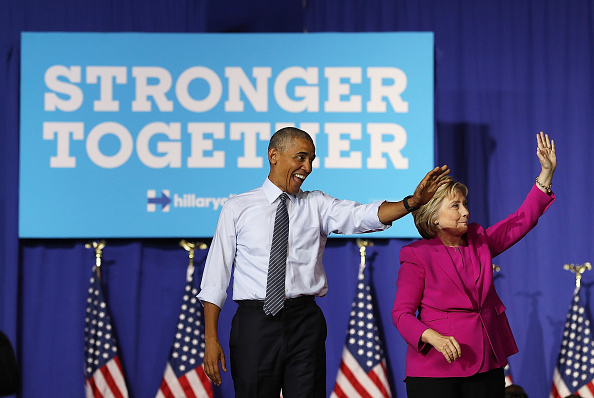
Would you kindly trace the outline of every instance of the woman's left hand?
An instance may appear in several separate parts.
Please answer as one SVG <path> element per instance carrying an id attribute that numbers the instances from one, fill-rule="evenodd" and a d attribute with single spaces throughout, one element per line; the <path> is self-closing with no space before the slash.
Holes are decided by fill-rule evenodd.
<path id="1" fill-rule="evenodd" d="M 537 145 L 538 143 L 537 155 L 540 162 L 543 170 L 549 170 L 554 171 L 557 165 L 556 156 L 555 145 L 554 140 L 550 140 L 548 134 L 544 134 L 541 130 L 540 134 L 537 134 Z"/>
<path id="2" fill-rule="evenodd" d="M 537 154 L 541 167 L 541 172 L 536 181 L 538 188 L 549 195 L 552 184 L 552 180 L 557 164 L 555 145 L 554 141 L 549 139 L 549 136 L 541 131 L 537 136 Z"/>

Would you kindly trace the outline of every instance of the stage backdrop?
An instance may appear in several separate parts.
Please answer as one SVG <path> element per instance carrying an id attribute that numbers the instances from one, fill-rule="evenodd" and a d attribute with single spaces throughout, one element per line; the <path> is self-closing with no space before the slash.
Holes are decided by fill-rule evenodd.
<path id="1" fill-rule="evenodd" d="M 398 200 L 409 194 L 433 165 L 433 33 L 187 34 L 22 33 L 20 196 L 20 237 L 33 238 L 213 236 L 222 204 L 231 196 L 260 186 L 268 172 L 267 147 L 271 135 L 280 127 L 296 126 L 310 133 L 316 144 L 314 171 L 303 187 L 321 187 L 332 196 L 366 203 L 383 199 Z M 378 237 L 419 237 L 412 222 L 399 223 Z M 40 204 L 39 192 L 50 192 Z"/>
<path id="2" fill-rule="evenodd" d="M 524 387 L 532 398 L 549 396 L 575 280 L 563 264 L 594 262 L 592 231 L 594 223 L 594 186 L 592 182 L 594 135 L 594 51 L 594 3 L 590 0 L 513 0 L 491 1 L 462 0 L 374 1 L 317 0 L 231 0 L 219 1 L 197 0 L 53 0 L 4 0 L 0 9 L 0 255 L 0 327 L 10 336 L 18 355 L 23 384 L 20 398 L 83 397 L 84 310 L 94 253 L 83 246 L 87 239 L 18 239 L 19 91 L 22 31 L 157 32 L 293 32 L 434 31 L 435 47 L 435 93 L 436 159 L 451 166 L 453 176 L 469 184 L 470 219 L 488 226 L 517 209 L 539 172 L 534 135 L 541 130 L 550 133 L 557 143 L 559 164 L 552 187 L 558 199 L 533 230 L 522 241 L 494 260 L 501 269 L 495 280 L 520 351 L 510 358 L 513 380 Z M 104 255 L 104 289 L 119 339 L 131 398 L 154 398 L 166 363 L 183 293 L 188 254 L 173 239 L 108 239 Z M 332 391 L 346 337 L 350 308 L 355 290 L 359 255 L 354 239 L 330 239 L 323 260 L 329 280 L 329 294 L 319 300 L 328 321 L 327 389 Z M 408 239 L 377 239 L 369 252 L 369 263 L 385 345 L 391 384 L 395 397 L 406 397 L 404 378 L 406 344 L 391 323 L 390 313 L 398 268 L 398 252 Z M 231 301 L 224 306 L 219 325 L 221 338 L 227 339 L 235 304 Z M 582 280 L 591 315 L 594 302 L 594 272 L 587 271 Z M 215 397 L 234 397 L 231 377 L 225 372 L 223 385 L 215 390 Z M 38 192 L 39 207 L 54 190 Z M 201 269 L 205 251 L 199 252 L 196 261 Z M 309 184 L 310 189 L 326 189 L 325 185 Z M 400 183 L 396 177 L 386 187 Z M 227 340 L 222 342 L 228 355 Z"/>

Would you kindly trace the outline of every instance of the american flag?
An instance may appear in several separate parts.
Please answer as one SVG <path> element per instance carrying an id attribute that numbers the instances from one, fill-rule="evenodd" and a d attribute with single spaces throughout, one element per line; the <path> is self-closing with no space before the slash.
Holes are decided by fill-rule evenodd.
<path id="1" fill-rule="evenodd" d="M 193 266 L 188 268 L 185 289 L 174 341 L 170 353 L 168 361 L 159 390 L 156 396 L 158 398 L 213 398 L 213 391 L 211 382 L 204 372 L 204 329 L 202 308 L 197 299 L 198 290 L 193 283 Z"/>
<path id="2" fill-rule="evenodd" d="M 558 358 L 558 362 L 554 372 L 552 389 L 550 397 L 555 398 L 561 398 L 576 393 L 583 397 L 594 397 L 594 343 L 590 319 L 585 310 L 584 301 L 578 287 L 574 295 L 566 320 L 560 352 Z"/>
<path id="3" fill-rule="evenodd" d="M 90 280 L 89 295 L 87 301 L 85 324 L 85 386 L 87 398 L 128 398 L 128 393 L 118 353 L 115 336 L 110 317 L 104 298 L 96 265 Z"/>
<path id="4" fill-rule="evenodd" d="M 331 395 L 332 398 L 340 398 L 371 397 L 375 398 L 392 396 L 391 390 L 387 377 L 386 363 L 382 343 L 379 337 L 373 308 L 371 292 L 368 278 L 363 270 L 359 275 L 359 280 L 350 316 L 349 327 L 343 354 L 334 389 Z"/>
<path id="5" fill-rule="evenodd" d="M 505 386 L 507 387 L 513 384 L 513 381 L 511 373 L 510 365 L 508 363 L 504 368 Z"/>

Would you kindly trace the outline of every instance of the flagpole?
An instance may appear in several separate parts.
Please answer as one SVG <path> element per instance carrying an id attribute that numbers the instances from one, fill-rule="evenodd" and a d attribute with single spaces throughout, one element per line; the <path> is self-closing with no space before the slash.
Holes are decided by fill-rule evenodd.
<path id="1" fill-rule="evenodd" d="M 569 270 L 575 273 L 576 283 L 576 291 L 580 288 L 582 275 L 586 270 L 591 270 L 592 268 L 591 264 L 588 262 L 585 263 L 580 265 L 576 264 L 565 264 L 562 269 Z"/>
<path id="2" fill-rule="evenodd" d="M 96 267 L 99 280 L 101 280 L 101 269 L 102 255 L 102 251 L 106 244 L 105 240 L 102 240 L 98 242 L 95 241 L 86 243 L 85 246 L 86 249 L 94 248 L 95 252 L 96 262 Z"/>

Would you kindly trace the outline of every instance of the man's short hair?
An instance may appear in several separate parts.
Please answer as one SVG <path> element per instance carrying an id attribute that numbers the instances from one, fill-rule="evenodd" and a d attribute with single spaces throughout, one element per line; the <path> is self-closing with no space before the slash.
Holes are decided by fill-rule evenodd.
<path id="1" fill-rule="evenodd" d="M 294 140 L 299 138 L 309 140 L 313 145 L 313 140 L 310 135 L 306 132 L 302 130 L 298 129 L 294 127 L 284 127 L 275 132 L 271 138 L 269 142 L 268 149 L 275 148 L 282 153 L 285 151 Z"/>

